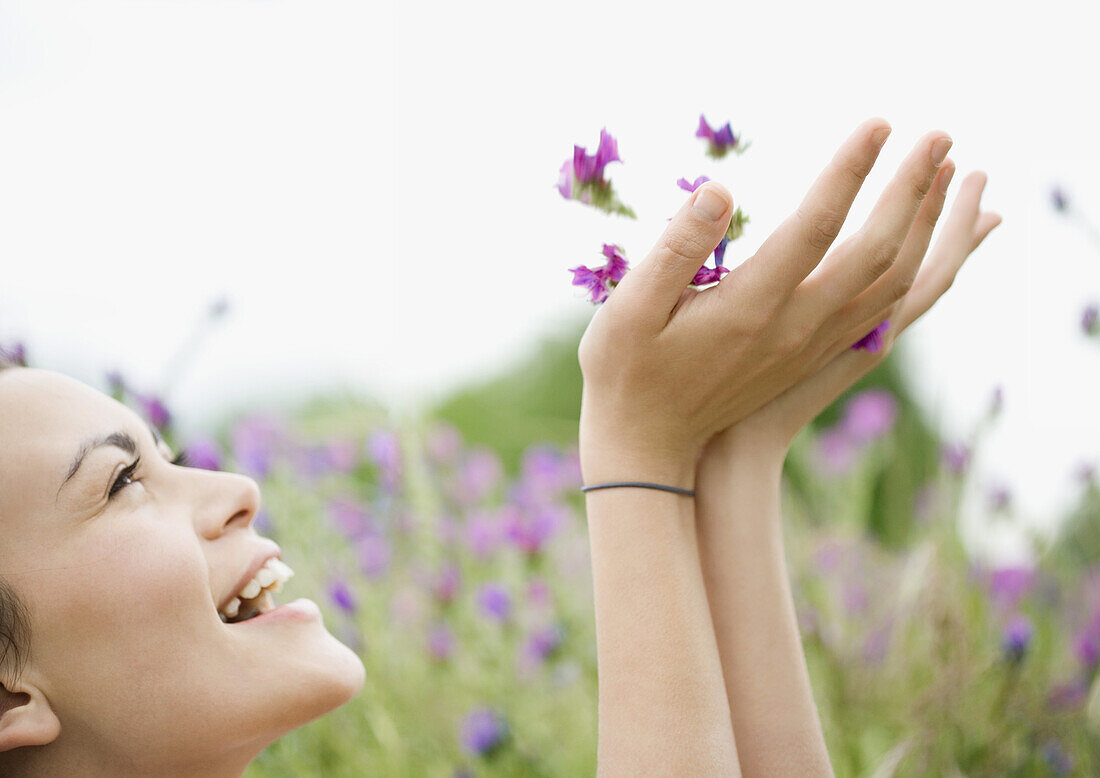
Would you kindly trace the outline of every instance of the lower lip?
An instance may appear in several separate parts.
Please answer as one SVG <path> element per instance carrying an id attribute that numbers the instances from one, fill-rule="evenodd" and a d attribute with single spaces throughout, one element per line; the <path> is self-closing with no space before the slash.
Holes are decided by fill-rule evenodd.
<path id="1" fill-rule="evenodd" d="M 321 619 L 322 615 L 318 605 L 313 601 L 307 598 L 300 598 L 240 623 L 244 625 L 258 623 L 270 623 L 278 621 L 311 621 Z"/>

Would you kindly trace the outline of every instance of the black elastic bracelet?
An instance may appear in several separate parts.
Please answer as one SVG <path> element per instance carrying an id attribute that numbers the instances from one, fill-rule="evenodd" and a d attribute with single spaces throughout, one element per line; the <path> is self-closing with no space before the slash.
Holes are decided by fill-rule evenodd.
<path id="1" fill-rule="evenodd" d="M 618 487 L 637 487 L 661 490 L 692 497 L 696 494 L 694 490 L 646 482 L 613 482 L 607 483 L 580 487 L 582 492 L 586 492 L 594 490 Z"/>

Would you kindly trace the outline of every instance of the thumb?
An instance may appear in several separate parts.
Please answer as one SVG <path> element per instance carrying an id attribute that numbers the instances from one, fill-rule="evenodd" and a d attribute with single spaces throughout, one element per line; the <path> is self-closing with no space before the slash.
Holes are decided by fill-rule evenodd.
<path id="1" fill-rule="evenodd" d="M 695 190 L 668 224 L 664 232 L 644 260 L 626 275 L 616 288 L 614 296 L 620 299 L 618 305 L 627 304 L 644 312 L 662 327 L 687 286 L 724 236 L 732 215 L 732 195 L 720 184 L 710 180 Z"/>

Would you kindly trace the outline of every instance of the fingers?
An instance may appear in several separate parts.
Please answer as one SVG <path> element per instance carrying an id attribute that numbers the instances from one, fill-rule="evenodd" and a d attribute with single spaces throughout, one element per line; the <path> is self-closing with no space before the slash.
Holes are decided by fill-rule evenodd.
<path id="1" fill-rule="evenodd" d="M 815 296 L 823 302 L 826 314 L 831 314 L 872 284 L 892 267 L 906 239 L 951 144 L 951 139 L 940 130 L 925 135 L 908 155 L 878 201 L 860 232 L 834 251 L 810 284 Z"/>
<path id="2" fill-rule="evenodd" d="M 890 131 L 890 126 L 884 119 L 874 118 L 863 122 L 842 145 L 832 160 L 819 176 L 796 211 L 768 238 L 752 258 L 744 263 L 740 269 L 739 284 L 757 290 L 762 294 L 785 299 L 818 264 L 835 239 L 864 180 L 872 168 Z"/>
<path id="3" fill-rule="evenodd" d="M 711 180 L 696 189 L 669 223 L 657 243 L 642 262 L 625 275 L 609 301 L 617 307 L 629 306 L 638 318 L 650 321 L 659 329 L 667 323 L 671 312 L 678 303 L 688 284 L 724 236 L 733 212 L 731 195 L 723 186 Z"/>
<path id="4" fill-rule="evenodd" d="M 844 331 L 852 327 L 853 322 L 862 323 L 879 314 L 894 303 L 902 299 L 910 290 L 927 251 L 932 235 L 943 209 L 949 185 L 955 171 L 955 163 L 948 158 L 940 167 L 929 193 L 925 198 L 893 265 L 858 296 L 844 304 L 830 320 L 830 324 L 836 323 L 826 331 L 826 337 L 831 340 L 839 336 Z M 877 324 L 881 319 L 872 323 L 868 330 Z M 811 293 L 816 292 L 816 288 L 811 288 Z"/>
<path id="5" fill-rule="evenodd" d="M 897 318 L 899 332 L 923 315 L 952 285 L 957 273 L 968 256 L 1002 220 L 997 214 L 979 212 L 980 199 L 987 181 L 986 175 L 979 170 L 967 176 L 962 185 L 944 227 L 944 231 L 927 259 L 923 264 L 910 291 L 903 300 Z"/>

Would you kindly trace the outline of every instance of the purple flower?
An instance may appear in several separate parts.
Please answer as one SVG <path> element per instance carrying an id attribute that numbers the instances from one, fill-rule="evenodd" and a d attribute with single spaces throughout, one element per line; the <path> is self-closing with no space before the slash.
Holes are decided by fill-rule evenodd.
<path id="1" fill-rule="evenodd" d="M 966 469 L 969 463 L 971 454 L 970 450 L 965 444 L 959 443 L 947 443 L 941 449 L 941 458 L 948 471 L 957 475 L 962 474 Z"/>
<path id="2" fill-rule="evenodd" d="M 1088 336 L 1094 336 L 1100 333 L 1100 308 L 1095 302 L 1088 305 L 1082 313 L 1081 326 L 1084 333 Z"/>
<path id="3" fill-rule="evenodd" d="M 1016 566 L 1008 566 L 994 569 L 989 576 L 988 586 L 991 597 L 998 606 L 1007 610 L 1011 610 L 1017 607 L 1019 601 L 1031 591 L 1036 581 L 1035 571 L 1029 568 Z"/>
<path id="4" fill-rule="evenodd" d="M 711 268 L 704 265 L 698 270 L 690 283 L 694 285 L 700 286 L 719 281 L 725 274 L 729 272 L 729 269 L 721 266 Z"/>
<path id="5" fill-rule="evenodd" d="M 448 463 L 453 462 L 461 451 L 462 445 L 462 439 L 460 433 L 452 426 L 441 423 L 434 427 L 428 434 L 425 446 L 430 457 L 438 463 Z"/>
<path id="6" fill-rule="evenodd" d="M 1005 511 L 1009 509 L 1011 502 L 1011 493 L 1007 486 L 1002 483 L 995 483 L 988 488 L 987 495 L 988 506 L 991 511 L 997 513 Z"/>
<path id="7" fill-rule="evenodd" d="M 347 613 L 352 614 L 356 611 L 357 607 L 355 599 L 351 591 L 343 580 L 339 579 L 335 579 L 330 583 L 329 590 L 330 597 L 335 604 Z"/>
<path id="8" fill-rule="evenodd" d="M 504 513 L 504 532 L 506 537 L 520 550 L 530 556 L 537 554 L 554 534 L 566 521 L 564 508 L 550 507 L 525 511 L 513 507 Z"/>
<path id="9" fill-rule="evenodd" d="M 554 624 L 536 630 L 530 634 L 525 649 L 528 656 L 540 662 L 549 658 L 561 645 L 564 639 L 564 627 L 559 624 Z"/>
<path id="10" fill-rule="evenodd" d="M 549 603 L 551 594 L 548 586 L 545 581 L 539 578 L 534 578 L 529 582 L 527 590 L 527 600 L 530 605 L 536 608 L 546 607 Z"/>
<path id="11" fill-rule="evenodd" d="M 379 469 L 383 487 L 388 491 L 393 491 L 399 483 L 402 465 L 399 439 L 395 432 L 388 430 L 376 430 L 371 433 L 366 444 L 368 455 Z"/>
<path id="12" fill-rule="evenodd" d="M 997 416 L 1002 410 L 1004 402 L 1004 391 L 1002 385 L 997 385 L 993 391 L 990 403 L 990 416 Z"/>
<path id="13" fill-rule="evenodd" d="M 861 339 L 851 346 L 851 350 L 857 350 L 864 349 L 872 353 L 876 353 L 883 347 L 883 335 L 889 328 L 890 324 L 888 319 L 882 322 Z"/>
<path id="14" fill-rule="evenodd" d="M 486 583 L 479 587 L 477 594 L 477 602 L 483 614 L 487 617 L 498 622 L 507 621 L 511 614 L 512 605 L 509 593 L 502 585 L 495 583 Z"/>
<path id="15" fill-rule="evenodd" d="M 355 550 L 364 574 L 369 578 L 374 579 L 380 578 L 388 571 L 392 557 L 392 548 L 386 538 L 377 534 L 369 534 L 356 541 Z"/>
<path id="16" fill-rule="evenodd" d="M 238 467 L 246 474 L 259 479 L 265 478 L 271 471 L 276 456 L 283 446 L 283 433 L 282 424 L 272 417 L 252 417 L 243 419 L 237 423 L 233 429 L 231 437 L 233 457 Z"/>
<path id="17" fill-rule="evenodd" d="M 327 506 L 327 512 L 330 522 L 335 529 L 348 538 L 356 538 L 372 529 L 365 506 L 350 498 L 337 497 L 331 500 Z"/>
<path id="18" fill-rule="evenodd" d="M 27 366 L 25 347 L 22 343 L 15 343 L 10 346 L 4 346 L 0 345 L 0 362 L 5 363 L 11 366 Z"/>
<path id="19" fill-rule="evenodd" d="M 634 218 L 634 213 L 629 207 L 620 202 L 612 189 L 611 184 L 605 177 L 605 167 L 612 162 L 622 161 L 618 154 L 617 142 L 604 127 L 601 131 L 599 147 L 594 155 L 589 155 L 584 147 L 574 145 L 573 158 L 562 163 L 556 187 L 564 199 L 575 199 L 611 213 L 619 213 Z"/>
<path id="20" fill-rule="evenodd" d="M 863 644 L 862 655 L 865 662 L 869 664 L 879 664 L 886 656 L 890 647 L 891 631 L 887 626 L 873 630 L 867 634 Z"/>
<path id="21" fill-rule="evenodd" d="M 1027 652 L 1033 633 L 1032 623 L 1024 616 L 1017 614 L 1010 621 L 1006 627 L 1003 636 L 1001 646 L 1004 655 L 1010 662 L 1017 663 L 1021 661 Z"/>
<path id="22" fill-rule="evenodd" d="M 497 486 L 501 478 L 503 470 L 499 457 L 489 449 L 479 447 L 468 452 L 457 472 L 454 497 L 461 505 L 475 505 L 481 503 Z"/>
<path id="23" fill-rule="evenodd" d="M 735 135 L 729 122 L 717 129 L 712 128 L 707 122 L 704 114 L 700 114 L 698 127 L 694 137 L 707 139 L 708 143 L 708 155 L 714 158 L 723 158 L 730 150 L 738 152 L 744 151 L 745 147 L 741 145 L 741 139 Z"/>
<path id="24" fill-rule="evenodd" d="M 461 569 L 453 563 L 444 563 L 431 581 L 431 592 L 440 603 L 445 604 L 452 601 L 461 583 Z"/>
<path id="25" fill-rule="evenodd" d="M 677 185 L 682 189 L 689 192 L 694 192 L 701 184 L 710 180 L 706 175 L 699 175 L 693 183 L 682 177 L 677 180 Z"/>
<path id="26" fill-rule="evenodd" d="M 602 252 L 608 261 L 603 268 L 607 280 L 612 283 L 617 283 L 622 280 L 628 270 L 629 264 L 624 255 L 623 249 L 616 244 L 605 244 L 602 245 Z"/>
<path id="27" fill-rule="evenodd" d="M 1064 776 L 1068 775 L 1073 771 L 1075 763 L 1071 755 L 1065 752 L 1059 744 L 1055 741 L 1051 740 L 1046 742 L 1042 747 L 1041 752 L 1043 760 L 1050 769 L 1054 776 Z"/>
<path id="28" fill-rule="evenodd" d="M 214 471 L 220 470 L 222 454 L 218 445 L 212 438 L 202 437 L 194 440 L 184 448 L 184 454 L 188 466 L 196 468 Z"/>
<path id="29" fill-rule="evenodd" d="M 134 398 L 145 417 L 152 425 L 158 429 L 164 429 L 168 427 L 171 419 L 169 412 L 167 408 L 161 399 L 152 395 L 142 395 L 134 394 Z"/>
<path id="30" fill-rule="evenodd" d="M 572 285 L 580 286 L 588 290 L 590 302 L 600 303 L 606 300 L 612 288 L 624 277 L 629 265 L 620 246 L 613 244 L 603 244 L 602 252 L 608 261 L 603 265 L 593 269 L 583 265 L 569 269 L 574 275 Z"/>
<path id="31" fill-rule="evenodd" d="M 854 462 L 857 451 L 854 443 L 842 427 L 836 426 L 822 431 L 817 438 L 817 459 L 822 470 L 827 474 L 838 475 L 848 471 Z"/>
<path id="32" fill-rule="evenodd" d="M 490 556 L 502 540 L 502 532 L 501 523 L 495 514 L 484 511 L 477 511 L 468 515 L 465 524 L 465 532 L 467 547 L 477 556 L 483 558 Z"/>
<path id="33" fill-rule="evenodd" d="M 1054 186 L 1051 191 L 1051 202 L 1055 210 L 1060 213 L 1066 212 L 1068 208 L 1068 200 L 1063 190 L 1058 186 Z"/>
<path id="34" fill-rule="evenodd" d="M 714 252 L 715 265 L 718 267 L 722 267 L 724 262 L 724 255 L 730 239 L 724 237 L 719 243 Z"/>
<path id="35" fill-rule="evenodd" d="M 1067 683 L 1063 683 L 1052 688 L 1047 698 L 1047 705 L 1052 709 L 1058 711 L 1065 711 L 1077 709 L 1084 703 L 1088 692 L 1088 685 L 1083 679 Z"/>
<path id="36" fill-rule="evenodd" d="M 856 395 L 847 403 L 841 425 L 843 430 L 854 443 L 861 444 L 867 443 L 886 434 L 893 428 L 897 415 L 897 401 L 889 391 L 881 389 L 869 389 Z"/>
<path id="37" fill-rule="evenodd" d="M 428 633 L 427 639 L 429 654 L 437 661 L 444 661 L 452 656 L 455 646 L 455 636 L 449 625 L 445 622 L 438 622 L 432 626 Z"/>
<path id="38" fill-rule="evenodd" d="M 585 184 L 595 181 L 603 181 L 606 164 L 616 161 L 622 161 L 618 155 L 617 142 L 604 127 L 601 131 L 599 145 L 595 155 L 588 155 L 585 148 L 575 144 L 573 158 L 573 172 L 576 179 L 580 184 Z"/>
<path id="39" fill-rule="evenodd" d="M 1100 662 L 1100 634 L 1095 620 L 1074 636 L 1073 641 L 1073 652 L 1084 667 L 1091 670 Z"/>
<path id="40" fill-rule="evenodd" d="M 489 707 L 472 709 L 463 719 L 460 726 L 460 735 L 463 745 L 467 751 L 475 755 L 488 756 L 495 752 L 503 746 L 509 737 L 509 730 L 506 722 Z"/>

